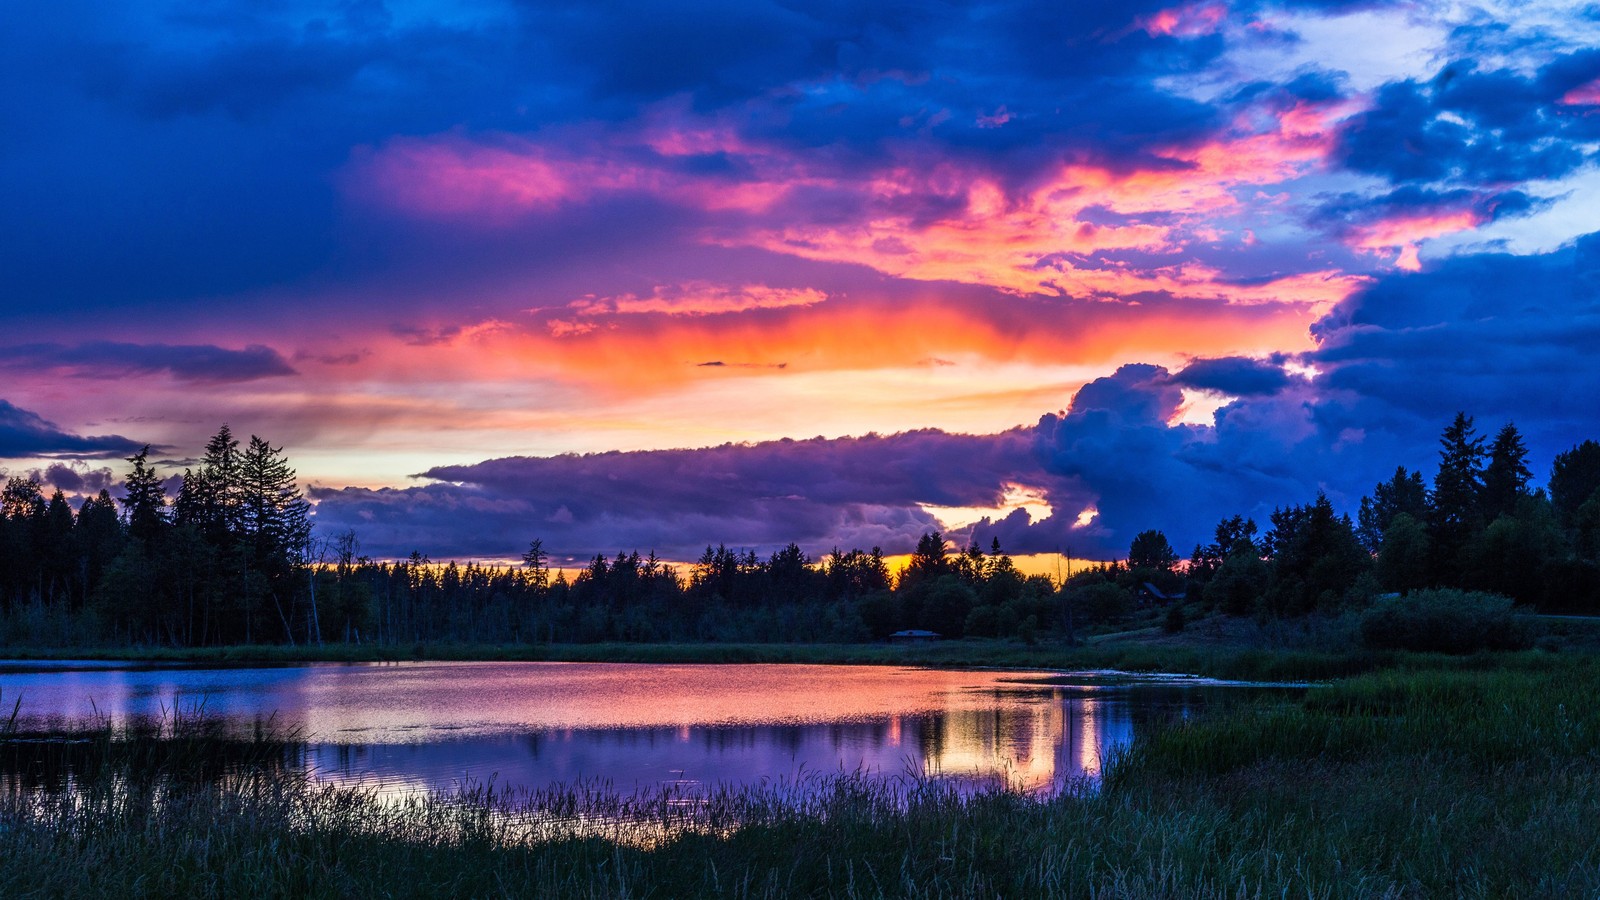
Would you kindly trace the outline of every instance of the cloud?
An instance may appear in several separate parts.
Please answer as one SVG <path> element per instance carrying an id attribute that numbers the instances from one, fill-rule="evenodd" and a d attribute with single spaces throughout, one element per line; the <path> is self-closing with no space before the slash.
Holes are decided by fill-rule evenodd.
<path id="1" fill-rule="evenodd" d="M 1337 159 L 1348 168 L 1383 176 L 1398 184 L 1458 181 L 1489 185 L 1559 178 L 1594 160 L 1586 146 L 1600 135 L 1600 123 L 1587 116 L 1569 114 L 1562 99 L 1585 79 L 1600 75 L 1600 54 L 1588 51 L 1558 58 L 1533 75 L 1507 69 L 1481 70 L 1469 59 L 1448 63 L 1428 82 L 1409 80 L 1383 85 L 1369 109 L 1346 120 L 1338 135 Z"/>
<path id="2" fill-rule="evenodd" d="M 107 341 L 96 341 L 72 345 L 43 343 L 16 345 L 0 348 L 1 364 L 14 369 L 51 369 L 86 378 L 117 378 L 167 374 L 181 381 L 212 384 L 233 383 L 297 374 L 295 369 L 275 350 L 264 345 L 252 344 L 238 350 L 209 345 L 138 344 Z"/>
<path id="3" fill-rule="evenodd" d="M 655 314 L 690 316 L 720 315 L 766 309 L 779 309 L 810 306 L 825 302 L 827 294 L 814 288 L 777 288 L 759 284 L 727 286 L 698 282 L 684 285 L 656 286 L 647 297 L 628 294 L 604 297 L 588 296 L 567 305 L 577 314 L 586 316 Z"/>
<path id="4" fill-rule="evenodd" d="M 314 489 L 319 528 L 355 528 L 374 552 L 401 556 L 419 548 L 435 556 L 513 556 L 535 536 L 556 552 L 580 557 L 624 548 L 653 549 L 672 559 L 696 558 L 706 545 L 724 542 L 771 551 L 792 540 L 820 554 L 836 543 L 846 548 L 881 546 L 888 552 L 909 552 L 920 533 L 941 527 L 921 506 L 994 506 L 1018 472 L 1034 470 L 1029 443 L 1023 432 L 981 437 L 920 430 L 891 436 L 779 441 L 699 449 L 506 458 L 465 466 L 438 467 L 423 474 L 438 483 L 402 489 Z"/>
<path id="5" fill-rule="evenodd" d="M 1239 357 L 1195 360 L 1173 375 L 1172 380 L 1179 385 L 1235 396 L 1267 395 L 1274 394 L 1289 386 L 1290 377 L 1280 362 Z"/>
<path id="6" fill-rule="evenodd" d="M 1043 415 L 1036 426 L 983 436 L 921 431 L 890 436 L 777 442 L 683 450 L 513 458 L 431 469 L 423 475 L 441 482 L 405 490 L 318 490 L 318 520 L 328 527 L 356 527 L 383 553 L 514 555 L 519 541 L 543 535 L 548 546 L 578 556 L 638 547 L 688 559 L 707 543 L 726 541 L 769 549 L 793 539 L 816 552 L 836 544 L 903 550 L 922 532 L 941 525 L 925 507 L 1002 508 L 1010 485 L 1027 485 L 1052 511 L 1038 520 L 1021 508 L 962 530 L 981 544 L 996 536 L 1011 550 L 1118 558 L 1138 531 L 1159 527 L 1180 547 L 1203 541 L 1220 518 L 1242 513 L 1264 524 L 1273 509 L 1326 494 L 1345 512 L 1398 464 L 1431 472 L 1438 433 L 1459 409 L 1474 415 L 1485 433 L 1514 420 L 1527 437 L 1536 472 L 1558 452 L 1600 432 L 1591 404 L 1573 399 L 1600 396 L 1600 375 L 1586 360 L 1600 340 L 1600 234 L 1553 253 L 1528 258 L 1494 253 L 1451 259 L 1426 272 L 1388 274 L 1342 303 L 1319 323 L 1315 350 L 1263 359 L 1228 357 L 1195 360 L 1175 372 L 1157 365 L 1128 364 L 1079 388 L 1065 413 Z M 1178 421 L 1186 387 L 1235 396 L 1203 426 Z"/>
<path id="7" fill-rule="evenodd" d="M 110 490 L 117 481 L 115 473 L 107 467 L 91 469 L 80 461 L 53 463 L 41 469 L 30 469 L 27 477 L 43 485 L 58 489 L 68 494 L 94 495 L 103 490 Z"/>
<path id="8" fill-rule="evenodd" d="M 0 458 L 59 457 L 105 458 L 122 456 L 137 452 L 142 445 L 119 435 L 97 436 L 81 436 L 67 432 L 33 412 L 19 408 L 4 400 L 0 400 Z"/>

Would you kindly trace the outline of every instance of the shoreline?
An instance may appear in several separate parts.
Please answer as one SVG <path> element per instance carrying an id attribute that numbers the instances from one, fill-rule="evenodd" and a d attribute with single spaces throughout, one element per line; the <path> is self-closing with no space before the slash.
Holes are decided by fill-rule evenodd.
<path id="1" fill-rule="evenodd" d="M 989 668 L 1067 672 L 1111 669 L 1138 674 L 1163 673 L 1252 682 L 1303 682 L 1339 679 L 1387 669 L 1472 669 L 1537 666 L 1557 655 L 1538 650 L 1459 656 L 1360 649 L 1314 650 L 1219 644 L 1161 642 L 1128 638 L 1074 646 L 997 640 L 962 640 L 910 646 L 875 644 L 646 644 L 642 643 L 534 644 L 325 645 L 321 646 L 243 645 L 219 647 L 0 647 L 0 659 L 23 661 L 64 661 L 233 665 L 429 661 L 452 662 L 576 662 L 673 664 L 763 664 L 874 665 L 943 668 Z"/>

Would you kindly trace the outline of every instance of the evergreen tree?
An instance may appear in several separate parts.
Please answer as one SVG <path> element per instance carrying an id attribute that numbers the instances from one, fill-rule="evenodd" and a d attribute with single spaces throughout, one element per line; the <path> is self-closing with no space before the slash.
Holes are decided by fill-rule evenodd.
<path id="1" fill-rule="evenodd" d="M 126 459 L 134 466 L 126 480 L 123 504 L 127 530 L 131 537 L 149 543 L 157 542 L 167 522 L 165 488 L 153 468 L 148 465 L 149 446 L 147 445 L 137 454 Z"/>
<path id="2" fill-rule="evenodd" d="M 1459 412 L 1451 425 L 1446 428 L 1440 439 L 1440 461 L 1433 488 L 1430 522 L 1437 584 L 1460 584 L 1461 553 L 1469 541 L 1483 529 L 1482 506 L 1484 439 L 1475 434 L 1471 417 Z"/>
<path id="3" fill-rule="evenodd" d="M 186 471 L 180 492 L 179 523 L 194 525 L 205 538 L 218 547 L 231 547 L 244 533 L 242 500 L 243 488 L 239 442 L 225 423 L 208 442 L 198 468 L 192 472 Z"/>
<path id="4" fill-rule="evenodd" d="M 1502 516 L 1515 514 L 1520 500 L 1528 495 L 1528 484 L 1533 476 L 1527 464 L 1527 450 L 1522 437 L 1514 425 L 1509 423 L 1497 433 L 1488 450 L 1488 462 L 1483 474 L 1482 509 L 1484 521 L 1490 523 Z"/>
<path id="5" fill-rule="evenodd" d="M 522 554 L 522 562 L 528 573 L 530 585 L 539 593 L 543 593 L 549 588 L 549 578 L 548 555 L 542 545 L 542 539 L 536 538 L 530 541 L 528 550 Z"/>
<path id="6" fill-rule="evenodd" d="M 81 595 L 87 598 L 101 578 L 105 568 L 121 550 L 123 534 L 115 503 L 107 491 L 102 489 L 96 497 L 85 498 L 78 511 L 75 529 L 79 537 L 83 565 Z"/>
<path id="7" fill-rule="evenodd" d="M 1384 529 L 1382 542 L 1377 554 L 1375 568 L 1380 584 L 1387 590 L 1405 592 L 1428 586 L 1430 566 L 1430 544 L 1426 528 L 1409 513 L 1402 512 L 1395 516 Z"/>
<path id="8" fill-rule="evenodd" d="M 900 586 L 903 590 L 923 581 L 930 581 L 951 572 L 952 568 L 947 555 L 948 551 L 946 543 L 940 532 L 929 532 L 922 535 L 907 565 L 900 575 Z"/>
<path id="9" fill-rule="evenodd" d="M 281 448 L 274 448 L 264 439 L 252 435 L 246 451 L 241 455 L 237 468 L 237 508 L 238 534 L 254 542 L 257 562 L 265 566 L 280 566 L 297 560 L 304 551 L 310 534 L 309 503 L 303 498 L 297 483 L 295 471 L 283 456 Z"/>
<path id="10" fill-rule="evenodd" d="M 1570 526 L 1579 509 L 1600 487 L 1600 444 L 1592 440 L 1586 440 L 1569 450 L 1558 454 L 1554 460 L 1549 484 L 1550 498 L 1562 523 Z"/>
<path id="11" fill-rule="evenodd" d="M 1390 480 L 1376 485 L 1371 496 L 1362 498 L 1358 514 L 1358 537 L 1369 552 L 1378 552 L 1390 523 L 1399 515 L 1403 514 L 1420 523 L 1426 521 L 1428 514 L 1427 490 L 1420 471 L 1408 472 L 1402 465 Z"/>
<path id="12" fill-rule="evenodd" d="M 79 553 L 75 531 L 75 518 L 63 492 L 58 488 L 52 493 L 37 531 L 37 545 L 36 552 L 40 567 L 40 587 L 42 601 L 49 603 L 65 597 L 70 588 L 74 566 Z"/>
<path id="13" fill-rule="evenodd" d="M 1269 594 L 1269 608 L 1279 614 L 1296 615 L 1339 604 L 1360 575 L 1370 567 L 1371 559 L 1355 536 L 1355 528 L 1349 517 L 1337 515 L 1326 495 L 1320 493 L 1314 503 L 1274 511 L 1271 517 L 1272 527 L 1264 541 L 1272 561 L 1273 585 Z"/>

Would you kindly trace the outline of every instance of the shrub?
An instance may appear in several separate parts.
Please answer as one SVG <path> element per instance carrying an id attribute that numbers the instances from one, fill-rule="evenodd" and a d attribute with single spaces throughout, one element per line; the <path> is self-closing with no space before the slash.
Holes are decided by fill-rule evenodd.
<path id="1" fill-rule="evenodd" d="M 1369 648 L 1466 654 L 1483 650 L 1507 650 L 1526 649 L 1532 645 L 1532 636 L 1521 618 L 1513 612 L 1511 599 L 1499 595 L 1450 589 L 1416 591 L 1402 598 L 1380 601 L 1363 615 L 1360 626 L 1362 641 Z"/>
<path id="2" fill-rule="evenodd" d="M 1187 624 L 1181 603 L 1174 603 L 1168 609 L 1163 626 L 1166 633 L 1178 633 L 1183 631 Z"/>

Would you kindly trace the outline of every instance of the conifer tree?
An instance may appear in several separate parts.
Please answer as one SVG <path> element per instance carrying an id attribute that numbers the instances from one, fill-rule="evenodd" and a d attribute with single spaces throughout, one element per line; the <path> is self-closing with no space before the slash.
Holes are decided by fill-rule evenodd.
<path id="1" fill-rule="evenodd" d="M 126 459 L 134 466 L 126 481 L 123 503 L 128 533 L 133 538 L 150 543 L 157 541 L 167 521 L 165 489 L 155 470 L 148 465 L 149 446 L 147 444 L 139 453 Z"/>
<path id="2" fill-rule="evenodd" d="M 1482 509 L 1484 522 L 1489 523 L 1502 516 L 1514 514 L 1520 499 L 1528 494 L 1527 486 L 1533 475 L 1527 464 L 1527 450 L 1523 439 L 1514 424 L 1508 423 L 1497 434 L 1488 451 L 1488 462 L 1483 474 Z"/>
<path id="3" fill-rule="evenodd" d="M 1458 583 L 1462 552 L 1470 540 L 1483 529 L 1482 507 L 1484 439 L 1474 433 L 1472 418 L 1458 412 L 1452 424 L 1445 429 L 1440 440 L 1440 461 L 1431 498 L 1430 521 L 1437 583 Z"/>

